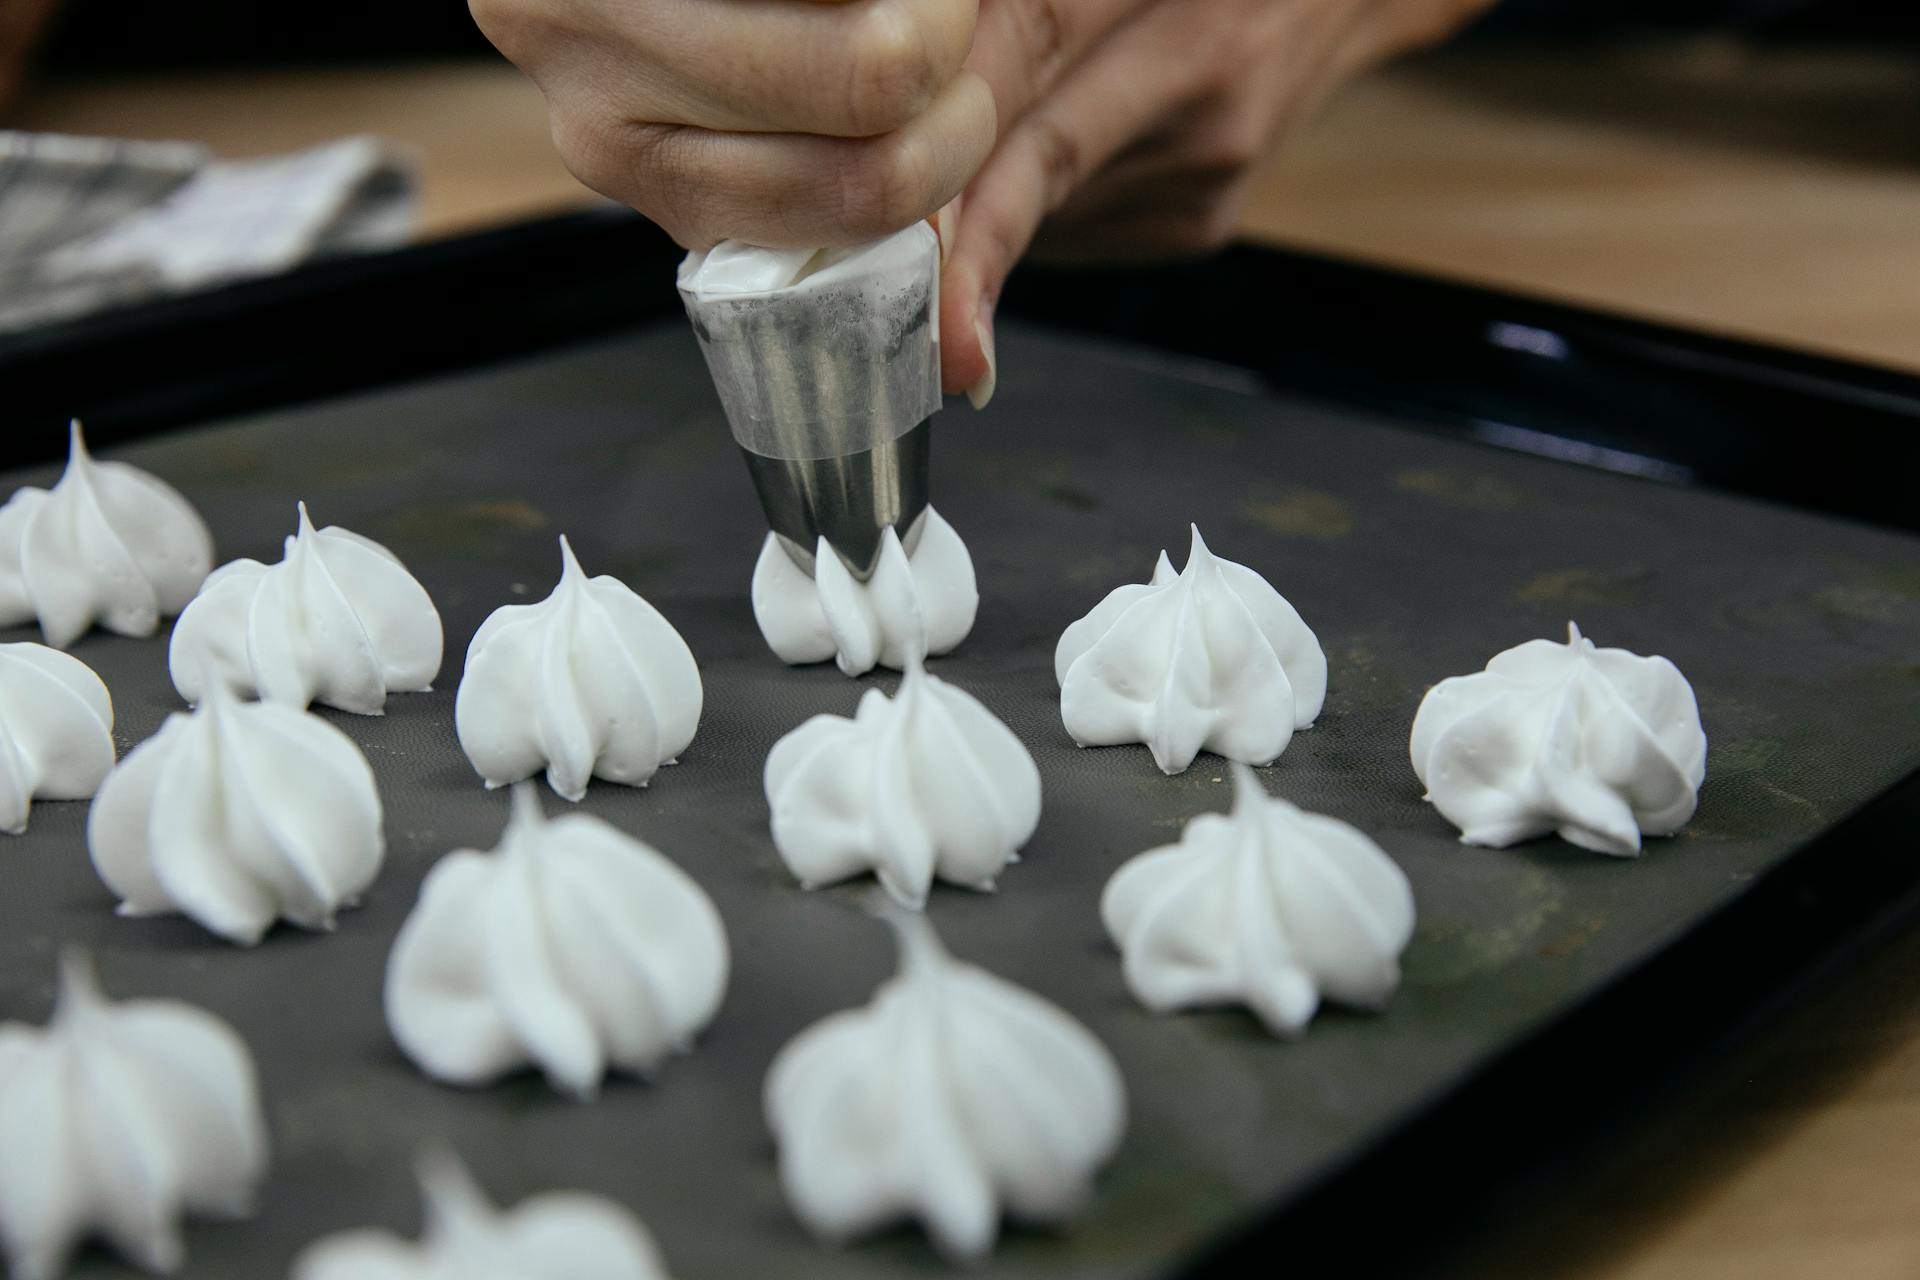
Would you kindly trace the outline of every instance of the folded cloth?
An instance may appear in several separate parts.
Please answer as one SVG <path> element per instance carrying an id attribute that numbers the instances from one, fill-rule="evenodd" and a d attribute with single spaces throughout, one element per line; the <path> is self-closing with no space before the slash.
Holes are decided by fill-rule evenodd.
<path id="1" fill-rule="evenodd" d="M 277 158 L 219 161 L 201 146 L 0 131 L 0 331 L 16 330 L 247 277 L 278 272 L 318 256 L 396 246 L 411 236 L 418 207 L 412 166 L 395 149 L 372 138 L 354 136 Z"/>

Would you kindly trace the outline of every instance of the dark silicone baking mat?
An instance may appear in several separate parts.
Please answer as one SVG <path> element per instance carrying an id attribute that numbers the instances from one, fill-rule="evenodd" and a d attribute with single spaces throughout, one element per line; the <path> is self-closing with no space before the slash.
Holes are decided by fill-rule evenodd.
<path id="1" fill-rule="evenodd" d="M 1062 1232 L 1009 1231 L 980 1277 L 1144 1277 L 1167 1270 L 1223 1228 L 1306 1189 L 1531 1030 L 1615 980 L 1920 762 L 1920 541 L 1733 499 L 1660 486 L 1456 443 L 1008 324 L 999 397 L 985 415 L 952 408 L 940 417 L 934 497 L 974 550 L 984 600 L 974 635 L 933 668 L 1004 716 L 1037 755 L 1047 792 L 1040 832 L 994 896 L 937 889 L 929 911 L 955 952 L 1042 993 L 1087 1022 L 1118 1055 L 1133 1099 L 1132 1129 L 1083 1217 Z M 678 324 L 510 366 L 185 432 L 117 452 L 182 487 L 213 524 L 221 556 L 276 558 L 295 504 L 390 544 L 433 593 L 448 627 L 448 659 L 435 694 L 395 697 L 383 719 L 332 714 L 373 760 L 387 808 L 388 863 L 367 902 L 324 938 L 281 928 L 254 951 L 235 950 L 182 920 L 120 921 L 85 859 L 83 804 L 37 804 L 26 836 L 0 839 L 0 1018 L 43 1019 L 62 942 L 91 946 L 111 994 L 185 997 L 233 1021 L 259 1058 L 274 1141 L 274 1169 L 254 1221 L 190 1230 L 190 1276 L 278 1277 L 304 1242 L 341 1226 L 418 1227 L 411 1158 L 424 1143 L 451 1141 L 501 1202 L 558 1185 L 596 1189 L 633 1208 L 686 1280 L 947 1274 L 914 1231 L 824 1253 L 793 1224 L 779 1196 L 758 1097 L 765 1066 L 787 1037 L 826 1012 L 862 1001 L 893 966 L 889 939 L 839 891 L 802 893 L 778 865 L 767 832 L 759 769 L 773 740 L 812 712 L 850 712 L 867 681 L 777 663 L 754 631 L 745 591 L 762 528 L 690 335 Z M 451 847 L 492 847 L 507 799 L 482 791 L 453 740 L 451 711 L 465 641 L 491 608 L 549 590 L 564 530 L 589 571 L 616 574 L 652 600 L 689 639 L 706 681 L 706 717 L 685 761 L 642 792 L 596 783 L 583 807 L 652 841 L 714 896 L 732 934 L 736 975 L 718 1022 L 653 1085 L 617 1081 L 591 1106 L 562 1100 L 534 1076 L 471 1092 L 429 1084 L 390 1046 L 378 1004 L 385 953 L 430 864 Z M 1149 1018 L 1128 997 L 1094 908 L 1111 869 L 1228 798 L 1217 759 L 1164 779 L 1141 748 L 1076 751 L 1059 725 L 1050 656 L 1059 631 L 1115 584 L 1145 579 L 1161 546 L 1182 557 L 1191 518 L 1218 552 L 1264 572 L 1316 629 L 1332 664 L 1326 712 L 1264 776 L 1275 793 L 1354 823 L 1375 836 L 1412 877 L 1421 916 L 1401 992 L 1382 1016 L 1325 1012 L 1302 1043 L 1275 1043 L 1239 1012 Z M 1695 683 L 1712 746 L 1699 815 L 1636 863 L 1600 858 L 1548 840 L 1505 851 L 1466 850 L 1427 805 L 1405 759 L 1406 731 L 1424 688 L 1530 636 L 1561 637 L 1570 616 L 1597 642 L 1669 655 Z M 95 634 L 76 647 L 113 689 L 123 752 L 179 705 L 164 675 L 165 643 Z M 90 1252 L 76 1276 L 128 1274 Z"/>

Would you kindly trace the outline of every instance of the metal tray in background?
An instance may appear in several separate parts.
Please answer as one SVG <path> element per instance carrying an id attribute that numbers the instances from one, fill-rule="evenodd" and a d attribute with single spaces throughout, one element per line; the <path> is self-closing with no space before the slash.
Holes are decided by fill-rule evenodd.
<path id="1" fill-rule="evenodd" d="M 1837 939 L 1859 936 L 1913 892 L 1912 852 L 1875 837 L 1914 808 L 1920 745 L 1920 539 L 1742 498 L 1527 457 L 1433 431 L 1434 414 L 1383 412 L 1379 396 L 1300 395 L 1238 370 L 1009 319 L 1000 330 L 1002 387 L 990 412 L 940 417 L 935 501 L 973 548 L 984 600 L 974 635 L 933 668 L 1002 715 L 1036 754 L 1047 793 L 1041 829 L 995 895 L 937 889 L 928 910 L 955 953 L 1041 992 L 1087 1022 L 1117 1054 L 1132 1095 L 1132 1128 L 1084 1216 L 1061 1232 L 1009 1230 L 981 1278 L 1215 1275 L 1282 1242 L 1301 1266 L 1371 1214 L 1375 1232 L 1345 1238 L 1356 1264 L 1395 1257 L 1425 1209 L 1459 1197 L 1532 1136 L 1578 1125 L 1617 1075 L 1658 1075 L 1728 1013 L 1774 991 Z M 682 1278 L 948 1274 L 911 1230 L 825 1253 L 794 1225 L 778 1196 L 758 1088 L 776 1048 L 815 1017 L 864 1000 L 893 964 L 887 935 L 852 905 L 857 889 L 802 893 L 771 850 L 759 770 L 773 740 L 813 712 L 850 712 L 866 681 L 778 664 L 755 632 L 744 591 L 762 529 L 689 332 L 666 311 L 639 328 L 469 370 L 176 430 L 108 451 L 166 476 L 201 506 L 227 556 L 275 557 L 296 500 L 397 550 L 440 604 L 450 643 L 436 693 L 395 697 L 381 719 L 329 713 L 373 760 L 387 808 L 388 864 L 367 902 L 324 938 L 281 928 L 254 951 L 235 950 L 179 919 L 120 921 L 84 858 L 84 805 L 37 804 L 29 832 L 0 850 L 0 1018 L 43 1018 L 60 943 L 91 946 L 113 995 L 179 995 L 231 1019 L 259 1057 L 275 1144 L 274 1171 L 254 1221 L 189 1231 L 193 1277 L 280 1276 L 300 1244 L 343 1225 L 417 1225 L 410 1161 L 421 1144 L 449 1140 L 502 1202 L 554 1185 L 593 1188 L 635 1209 Z M 507 801 L 481 790 L 453 739 L 451 709 L 465 641 L 490 609 L 549 589 L 564 530 L 589 570 L 622 577 L 678 625 L 702 664 L 708 703 L 696 744 L 645 791 L 595 784 L 582 807 L 654 842 L 707 887 L 729 925 L 737 963 L 726 1006 L 697 1049 L 650 1085 L 619 1081 L 591 1106 L 561 1100 L 533 1076 L 472 1092 L 427 1083 L 391 1048 L 378 1007 L 384 956 L 428 866 L 448 848 L 493 845 Z M 1236 1011 L 1150 1018 L 1130 1001 L 1094 910 L 1101 884 L 1119 862 L 1227 801 L 1217 759 L 1164 779 L 1141 747 L 1077 751 L 1059 726 L 1050 654 L 1061 629 L 1115 584 L 1144 578 L 1163 545 L 1180 558 L 1193 519 L 1216 551 L 1266 573 L 1317 631 L 1332 665 L 1327 710 L 1263 776 L 1273 792 L 1368 830 L 1410 874 L 1421 916 L 1399 995 L 1379 1017 L 1325 1011 L 1303 1042 L 1279 1044 Z M 1599 642 L 1671 656 L 1696 685 L 1712 747 L 1698 816 L 1636 862 L 1600 858 L 1548 839 L 1505 851 L 1466 850 L 1420 796 L 1404 747 L 1424 687 L 1526 637 L 1561 635 L 1570 616 Z M 165 679 L 164 643 L 92 635 L 75 648 L 114 690 L 123 751 L 179 705 Z M 121 426 L 158 427 L 195 401 L 120 383 Z M 361 306 L 387 297 L 377 273 L 352 282 Z M 75 1275 L 124 1274 L 90 1253 Z M 47 483 L 55 468 L 41 464 L 3 478 Z M 207 367 L 208 403 L 220 403 L 221 369 Z"/>

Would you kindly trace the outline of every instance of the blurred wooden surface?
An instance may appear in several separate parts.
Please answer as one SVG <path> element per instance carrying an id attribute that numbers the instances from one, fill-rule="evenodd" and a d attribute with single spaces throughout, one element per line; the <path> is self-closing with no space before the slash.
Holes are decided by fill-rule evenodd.
<path id="1" fill-rule="evenodd" d="M 1695 44 L 1581 56 L 1465 52 L 1395 69 L 1351 88 L 1267 172 L 1246 224 L 1256 236 L 1730 333 L 1920 370 L 1920 62 L 1873 55 L 1754 55 L 1731 45 Z M 1451 1271 L 1462 1278 L 1597 1280 L 1920 1276 L 1920 933 L 1898 941 L 1793 1016 L 1709 1069 L 1599 1152 L 1579 1157 L 1547 1184 L 1506 1198 Z M 539 97 L 510 67 L 460 66 L 42 85 L 5 119 L 16 127 L 204 140 L 229 156 L 271 152 L 365 130 L 410 144 L 422 162 L 425 231 L 440 235 L 587 200 L 551 153 Z"/>
<path id="2" fill-rule="evenodd" d="M 551 146 L 540 94 L 516 69 L 502 62 L 262 73 L 154 75 L 38 84 L 0 118 L 6 127 L 128 137 L 186 139 L 206 143 L 222 156 L 241 157 L 285 151 L 356 133 L 373 133 L 411 149 L 420 164 L 423 235 L 444 235 L 546 212 L 592 198 L 565 170 Z"/>
<path id="3" fill-rule="evenodd" d="M 1672 322 L 1920 369 L 1920 50 L 1898 57 L 1840 54 L 1755 55 L 1729 43 L 1701 42 L 1572 56 L 1453 55 L 1390 71 L 1355 88 L 1297 140 L 1265 181 L 1246 222 L 1255 235 Z"/>

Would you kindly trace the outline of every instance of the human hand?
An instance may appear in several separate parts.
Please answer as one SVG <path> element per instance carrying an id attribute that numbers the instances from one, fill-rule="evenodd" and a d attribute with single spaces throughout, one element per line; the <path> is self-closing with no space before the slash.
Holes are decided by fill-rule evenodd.
<path id="1" fill-rule="evenodd" d="M 857 243 L 934 214 L 943 249 L 942 346 L 945 384 L 984 403 L 993 386 L 992 313 L 1008 273 L 1049 218 L 1048 248 L 1076 257 L 1193 251 L 1228 238 L 1255 165 L 1284 131 L 1353 71 L 1447 31 L 1488 0 L 470 0 L 481 29 L 543 89 L 560 154 L 581 181 L 640 210 L 689 248 L 731 237 L 773 247 Z"/>
<path id="2" fill-rule="evenodd" d="M 1232 237 L 1262 161 L 1342 83 L 1367 67 L 1450 34 L 1492 0 L 983 0 L 967 68 L 992 85 L 1001 127 L 994 151 L 945 222 L 952 241 L 943 279 L 942 347 L 948 390 L 967 388 L 977 405 L 990 395 L 994 378 L 992 316 L 1008 274 L 1029 248 L 1060 261 L 1104 261 L 1182 256 L 1222 247 Z"/>
<path id="3" fill-rule="evenodd" d="M 859 243 L 898 230 L 942 207 L 976 173 L 993 145 L 996 111 L 986 82 L 961 67 L 973 39 L 977 0 L 470 0 L 473 15 L 487 37 L 536 81 L 547 99 L 552 133 L 563 160 L 586 185 L 635 207 L 688 248 L 705 248 L 726 237 L 779 248 Z"/>

